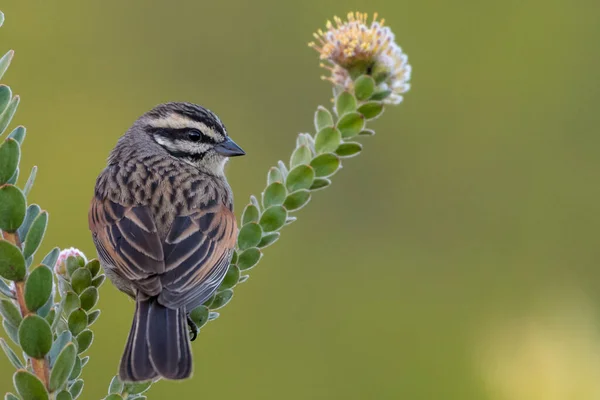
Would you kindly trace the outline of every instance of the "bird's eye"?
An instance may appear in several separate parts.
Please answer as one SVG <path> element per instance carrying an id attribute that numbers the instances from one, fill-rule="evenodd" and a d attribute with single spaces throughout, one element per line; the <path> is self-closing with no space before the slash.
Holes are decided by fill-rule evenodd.
<path id="1" fill-rule="evenodd" d="M 189 140 L 195 142 L 196 142 L 200 141 L 202 137 L 202 133 L 199 130 L 193 129 L 189 131 L 188 131 L 187 135 Z"/>

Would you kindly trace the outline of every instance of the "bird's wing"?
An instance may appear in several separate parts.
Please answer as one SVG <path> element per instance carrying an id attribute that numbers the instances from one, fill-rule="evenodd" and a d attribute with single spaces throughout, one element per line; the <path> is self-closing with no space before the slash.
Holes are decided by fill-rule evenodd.
<path id="1" fill-rule="evenodd" d="M 237 234 L 237 226 L 235 216 L 229 208 L 220 203 L 216 203 L 187 216 L 180 216 L 175 219 L 163 243 L 163 249 L 165 257 L 165 273 L 160 277 L 163 288 L 159 301 L 167 307 L 177 308 L 185 305 L 190 309 L 201 304 L 210 297 L 220 284 L 228 269 Z"/>
<path id="2" fill-rule="evenodd" d="M 149 296 L 158 295 L 162 288 L 157 276 L 165 272 L 165 266 L 163 248 L 153 217 L 149 208 L 145 206 L 124 206 L 107 199 L 103 200 L 94 197 L 91 204 L 89 215 L 89 224 L 98 252 L 99 257 L 105 266 L 110 266 L 114 273 L 130 283 L 139 290 Z"/>
<path id="3" fill-rule="evenodd" d="M 149 296 L 159 295 L 159 300 L 165 307 L 174 308 L 185 306 L 191 309 L 207 300 L 220 284 L 227 271 L 237 236 L 237 226 L 235 217 L 232 211 L 224 205 L 215 203 L 186 216 L 180 216 L 175 219 L 166 237 L 161 241 L 149 208 L 145 206 L 137 206 L 125 207 L 109 200 L 102 201 L 95 198 L 92 203 L 89 215 L 90 228 L 94 234 L 94 238 L 99 256 L 105 265 L 110 265 L 118 275 Z"/>

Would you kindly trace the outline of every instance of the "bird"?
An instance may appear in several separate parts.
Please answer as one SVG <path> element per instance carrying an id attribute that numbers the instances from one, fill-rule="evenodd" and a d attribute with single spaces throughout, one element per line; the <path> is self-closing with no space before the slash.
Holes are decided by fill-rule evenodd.
<path id="1" fill-rule="evenodd" d="M 238 228 L 233 211 L 233 195 L 224 172 L 225 164 L 230 157 L 246 154 L 228 135 L 226 128 L 217 115 L 202 106 L 185 102 L 172 102 L 159 105 L 139 117 L 119 140 L 108 157 L 107 165 L 98 176 L 88 215 L 89 226 L 101 265 L 114 286 L 135 300 L 135 311 L 131 328 L 117 374 L 122 382 L 140 382 L 159 378 L 178 380 L 189 378 L 193 369 L 191 343 L 199 330 L 188 315 L 191 311 L 208 300 L 219 287 L 229 267 L 237 237 Z"/>

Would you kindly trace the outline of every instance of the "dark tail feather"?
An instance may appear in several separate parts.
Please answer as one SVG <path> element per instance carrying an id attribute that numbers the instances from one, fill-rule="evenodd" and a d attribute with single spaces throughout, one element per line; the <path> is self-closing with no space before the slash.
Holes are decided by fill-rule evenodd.
<path id="1" fill-rule="evenodd" d="M 192 362 L 191 345 L 188 332 L 186 312 L 185 308 L 175 309 L 166 308 L 156 301 L 152 301 L 150 305 L 149 318 L 147 328 L 147 340 L 148 340 L 150 360 L 154 369 L 158 374 L 167 379 L 184 379 L 190 377 L 192 373 Z"/>
<path id="2" fill-rule="evenodd" d="M 119 378 L 123 381 L 133 382 L 150 380 L 158 376 L 150 361 L 150 357 L 146 334 L 150 309 L 150 303 L 147 301 L 137 301 L 132 325 L 124 353 L 121 360 L 119 371 Z"/>

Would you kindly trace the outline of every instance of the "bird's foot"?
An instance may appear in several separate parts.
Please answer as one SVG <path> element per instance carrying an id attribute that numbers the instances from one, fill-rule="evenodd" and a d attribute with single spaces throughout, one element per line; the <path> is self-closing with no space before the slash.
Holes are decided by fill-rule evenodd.
<path id="1" fill-rule="evenodd" d="M 198 331 L 198 328 L 196 324 L 194 322 L 188 314 L 187 318 L 187 322 L 188 326 L 190 329 L 190 341 L 194 342 L 193 341 L 197 338 Z"/>

